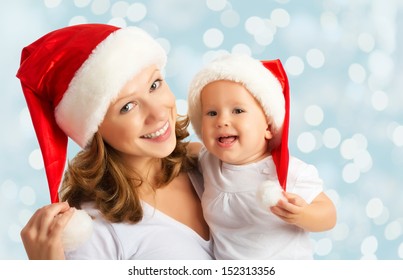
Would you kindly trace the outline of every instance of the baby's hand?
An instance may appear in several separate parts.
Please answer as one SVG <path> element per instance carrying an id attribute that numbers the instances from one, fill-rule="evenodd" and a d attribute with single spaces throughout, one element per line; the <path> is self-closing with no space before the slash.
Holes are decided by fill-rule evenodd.
<path id="1" fill-rule="evenodd" d="M 297 195 L 292 193 L 283 192 L 284 198 L 286 199 L 279 200 L 277 204 L 270 208 L 273 214 L 274 214 L 284 221 L 291 224 L 298 225 L 301 220 L 303 219 L 304 211 L 308 205 L 304 199 Z"/>

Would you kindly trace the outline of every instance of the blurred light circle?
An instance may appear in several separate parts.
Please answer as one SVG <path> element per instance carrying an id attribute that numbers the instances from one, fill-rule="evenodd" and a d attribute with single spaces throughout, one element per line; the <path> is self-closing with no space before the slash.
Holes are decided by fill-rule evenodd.
<path id="1" fill-rule="evenodd" d="M 240 54 L 244 54 L 251 55 L 252 53 L 252 52 L 249 46 L 245 44 L 238 44 L 234 45 L 231 51 L 232 51 L 232 53 Z"/>
<path id="2" fill-rule="evenodd" d="M 125 28 L 127 25 L 127 23 L 125 19 L 121 17 L 114 17 L 116 18 L 111 18 L 108 22 L 108 24 L 123 28 Z"/>
<path id="3" fill-rule="evenodd" d="M 387 132 L 387 137 L 391 140 L 393 141 L 393 134 L 396 128 L 400 126 L 400 124 L 395 121 L 391 120 L 391 122 L 387 125 L 386 134 Z"/>
<path id="4" fill-rule="evenodd" d="M 224 36 L 221 30 L 215 28 L 211 28 L 206 31 L 203 36 L 203 41 L 206 46 L 210 48 L 216 48 L 220 46 L 223 42 L 224 40 Z"/>
<path id="5" fill-rule="evenodd" d="M 394 221 L 390 223 L 385 227 L 385 229 L 384 234 L 386 239 L 389 240 L 395 240 L 399 238 L 402 234 L 402 223 L 398 221 Z"/>
<path id="6" fill-rule="evenodd" d="M 326 147 L 330 149 L 336 148 L 340 143 L 341 139 L 341 136 L 339 131 L 335 128 L 329 128 L 325 130 L 323 134 L 323 142 L 325 146 Z"/>
<path id="7" fill-rule="evenodd" d="M 373 36 L 371 34 L 367 33 L 360 33 L 358 37 L 358 47 L 363 51 L 367 53 L 371 52 L 374 48 L 375 44 L 375 40 Z"/>
<path id="8" fill-rule="evenodd" d="M 403 145 L 403 126 L 399 125 L 393 130 L 392 139 L 393 143 L 398 147 L 402 147 Z"/>
<path id="9" fill-rule="evenodd" d="M 227 10 L 223 12 L 222 13 L 220 17 L 221 22 L 225 27 L 232 28 L 238 26 L 240 21 L 240 17 L 238 13 L 236 11 L 232 10 Z"/>
<path id="10" fill-rule="evenodd" d="M 312 133 L 308 132 L 304 132 L 300 134 L 297 139 L 297 145 L 300 151 L 305 153 L 309 153 L 313 151 L 315 149 L 316 145 L 316 141 L 315 137 Z"/>
<path id="11" fill-rule="evenodd" d="M 29 156 L 29 163 L 32 168 L 38 170 L 43 169 L 44 166 L 43 161 L 42 155 L 40 150 L 38 149 L 36 149 L 32 151 Z"/>
<path id="12" fill-rule="evenodd" d="M 346 159 L 353 159 L 354 157 L 357 153 L 359 149 L 359 148 L 356 141 L 352 139 L 347 139 L 343 141 L 340 147 L 340 152 L 343 158 Z"/>
<path id="13" fill-rule="evenodd" d="M 374 224 L 378 225 L 382 225 L 388 222 L 389 218 L 390 218 L 389 209 L 384 206 L 382 210 L 382 214 L 374 218 L 373 219 Z"/>
<path id="14" fill-rule="evenodd" d="M 229 52 L 225 50 L 219 50 L 215 51 L 216 50 L 212 51 L 208 51 L 203 54 L 203 63 L 206 64 L 219 57 L 223 55 L 229 54 Z"/>
<path id="15" fill-rule="evenodd" d="M 206 4 L 209 9 L 213 11 L 219 11 L 223 10 L 226 6 L 227 4 L 227 0 L 206 0 Z"/>
<path id="16" fill-rule="evenodd" d="M 188 104 L 186 100 L 182 99 L 176 99 L 177 114 L 178 113 L 180 115 L 186 115 L 188 110 Z"/>
<path id="17" fill-rule="evenodd" d="M 59 6 L 62 1 L 63 0 L 44 0 L 44 3 L 47 8 L 54 8 L 58 6 Z"/>
<path id="18" fill-rule="evenodd" d="M 7 179 L 1 184 L 0 193 L 2 198 L 6 198 L 10 200 L 14 200 L 17 196 L 18 190 L 18 188 L 15 182 L 9 179 Z"/>
<path id="19" fill-rule="evenodd" d="M 262 46 L 266 46 L 270 45 L 273 41 L 274 38 L 272 33 L 270 32 L 261 32 L 263 33 L 255 34 L 254 33 L 254 38 L 257 43 Z"/>
<path id="20" fill-rule="evenodd" d="M 272 43 L 274 38 L 274 34 L 275 34 L 277 29 L 273 22 L 270 20 L 266 19 L 262 19 L 263 27 L 263 28 L 260 32 L 256 31 L 253 35 L 256 42 L 261 46 L 267 46 Z"/>
<path id="21" fill-rule="evenodd" d="M 353 160 L 354 164 L 359 168 L 361 172 L 368 172 L 372 167 L 373 161 L 372 163 L 372 158 L 368 151 L 366 150 L 361 150 L 354 156 Z"/>
<path id="22" fill-rule="evenodd" d="M 384 206 L 382 201 L 378 198 L 373 198 L 367 203 L 366 208 L 366 215 L 370 218 L 375 218 L 381 215 L 383 211 Z"/>
<path id="23" fill-rule="evenodd" d="M 291 56 L 286 60 L 285 65 L 286 71 L 291 75 L 297 76 L 303 73 L 304 69 L 304 63 L 302 59 L 296 56 Z"/>
<path id="24" fill-rule="evenodd" d="M 349 234 L 350 230 L 347 224 L 343 223 L 340 223 L 335 226 L 331 233 L 334 240 L 339 241 L 347 239 L 347 238 Z"/>
<path id="25" fill-rule="evenodd" d="M 260 34 L 264 32 L 266 28 L 265 29 L 265 24 L 262 18 L 255 16 L 251 16 L 253 17 L 249 17 L 245 22 L 245 28 L 248 33 L 253 35 L 258 34 Z"/>
<path id="26" fill-rule="evenodd" d="M 92 0 L 74 0 L 74 2 L 75 6 L 81 8 L 87 6 L 91 3 Z"/>
<path id="27" fill-rule="evenodd" d="M 110 1 L 108 0 L 93 0 L 91 8 L 91 11 L 96 15 L 100 15 L 104 14 L 109 10 L 110 6 Z"/>
<path id="28" fill-rule="evenodd" d="M 147 9 L 145 5 L 141 3 L 135 3 L 131 5 L 130 5 L 127 11 L 127 17 L 130 21 L 134 22 L 138 22 L 142 20 L 146 17 L 147 13 Z"/>
<path id="29" fill-rule="evenodd" d="M 337 17 L 333 12 L 325 12 L 321 14 L 320 21 L 323 28 L 329 33 L 334 32 L 338 29 L 339 25 Z"/>
<path id="30" fill-rule="evenodd" d="M 403 242 L 401 242 L 399 246 L 397 252 L 398 250 L 398 254 L 399 258 L 403 259 Z"/>
<path id="31" fill-rule="evenodd" d="M 76 16 L 72 17 L 69 21 L 68 25 L 71 26 L 80 24 L 84 24 L 88 22 L 87 18 L 83 16 Z"/>
<path id="32" fill-rule="evenodd" d="M 312 105 L 306 108 L 304 116 L 306 123 L 312 126 L 317 126 L 321 124 L 323 120 L 324 116 L 324 115 L 323 111 L 321 107 L 317 105 Z"/>
<path id="33" fill-rule="evenodd" d="M 377 50 L 372 52 L 369 55 L 368 63 L 368 67 L 371 73 L 372 73 L 376 76 L 377 80 L 383 84 L 385 84 L 389 82 L 391 78 L 395 75 L 395 63 L 393 59 L 390 54 L 383 51 Z"/>
<path id="34" fill-rule="evenodd" d="M 371 99 L 371 103 L 374 109 L 378 111 L 381 111 L 385 110 L 388 105 L 389 99 L 388 101 L 388 97 L 386 93 L 382 91 L 376 91 L 372 94 Z"/>
<path id="35" fill-rule="evenodd" d="M 360 175 L 360 171 L 358 167 L 354 164 L 353 163 L 349 163 L 345 165 L 342 171 L 342 176 L 343 180 L 347 183 L 352 183 L 356 182 L 359 179 Z"/>
<path id="36" fill-rule="evenodd" d="M 315 245 L 315 253 L 319 256 L 325 256 L 329 254 L 332 250 L 332 240 L 329 238 L 322 238 L 318 240 L 317 241 Z"/>
<path id="37" fill-rule="evenodd" d="M 21 188 L 19 195 L 21 202 L 25 205 L 31 206 L 32 205 L 36 202 L 36 198 L 35 191 L 31 188 L 33 187 L 25 186 Z"/>
<path id="38" fill-rule="evenodd" d="M 353 139 L 356 143 L 358 151 L 359 150 L 363 150 L 367 149 L 368 143 L 367 137 L 365 135 L 358 133 L 357 133 L 352 136 L 352 141 Z"/>
<path id="39" fill-rule="evenodd" d="M 356 83 L 359 84 L 364 82 L 366 78 L 366 72 L 363 66 L 357 63 L 351 64 L 348 70 L 348 73 L 351 80 Z"/>
<path id="40" fill-rule="evenodd" d="M 378 248 L 378 241 L 376 237 L 374 236 L 369 236 L 365 238 L 364 239 L 361 244 L 361 252 L 364 256 L 368 256 L 375 255 L 376 252 Z"/>
<path id="41" fill-rule="evenodd" d="M 129 8 L 129 3 L 125 1 L 118 1 L 112 5 L 111 12 L 112 17 L 117 17 L 122 18 L 126 17 L 127 13 L 127 11 Z"/>
<path id="42" fill-rule="evenodd" d="M 323 66 L 325 61 L 325 58 L 323 52 L 318 49 L 312 49 L 307 52 L 306 58 L 309 65 L 314 68 L 319 68 Z"/>
<path id="43" fill-rule="evenodd" d="M 340 199 L 340 196 L 338 192 L 334 189 L 326 189 L 325 192 L 330 199 L 332 200 L 335 205 L 337 205 Z"/>
<path id="44" fill-rule="evenodd" d="M 278 8 L 279 9 L 274 9 L 271 13 L 271 14 L 270 18 L 275 25 L 281 28 L 287 27 L 289 25 L 290 21 L 290 16 L 288 12 L 286 10 Z"/>

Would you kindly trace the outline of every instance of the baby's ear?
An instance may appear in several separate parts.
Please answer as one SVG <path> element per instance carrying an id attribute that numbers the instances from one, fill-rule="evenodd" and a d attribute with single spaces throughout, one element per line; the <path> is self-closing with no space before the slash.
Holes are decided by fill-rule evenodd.
<path id="1" fill-rule="evenodd" d="M 268 124 L 266 130 L 265 135 L 265 139 L 269 140 L 273 138 L 272 128 L 270 124 Z"/>

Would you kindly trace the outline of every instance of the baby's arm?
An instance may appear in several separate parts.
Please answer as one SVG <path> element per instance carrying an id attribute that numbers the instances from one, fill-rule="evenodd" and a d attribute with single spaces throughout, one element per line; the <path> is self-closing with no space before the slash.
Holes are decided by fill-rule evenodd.
<path id="1" fill-rule="evenodd" d="M 335 226 L 336 220 L 336 210 L 333 203 L 323 191 L 309 204 L 306 201 L 296 194 L 284 192 L 285 199 L 281 199 L 276 206 L 271 207 L 271 212 L 287 223 L 293 224 L 307 231 L 313 232 L 317 232 L 329 230 Z"/>

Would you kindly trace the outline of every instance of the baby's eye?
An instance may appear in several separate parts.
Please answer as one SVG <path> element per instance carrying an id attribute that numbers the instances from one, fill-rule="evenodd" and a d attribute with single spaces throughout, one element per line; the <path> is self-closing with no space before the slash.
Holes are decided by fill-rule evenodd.
<path id="1" fill-rule="evenodd" d="M 131 102 L 130 102 L 126 104 L 121 108 L 120 113 L 124 114 L 130 111 L 134 106 L 135 105 Z"/>
<path id="2" fill-rule="evenodd" d="M 217 114 L 217 112 L 215 111 L 211 111 L 207 112 L 207 115 L 210 116 L 216 116 Z"/>
<path id="3" fill-rule="evenodd" d="M 237 108 L 233 110 L 233 113 L 236 114 L 240 114 L 246 111 L 242 110 L 244 109 Z"/>
<path id="4" fill-rule="evenodd" d="M 151 92 L 159 88 L 162 82 L 162 80 L 160 79 L 158 79 L 154 81 L 151 86 L 150 89 Z"/>

